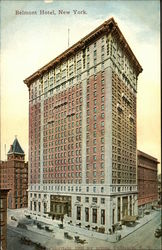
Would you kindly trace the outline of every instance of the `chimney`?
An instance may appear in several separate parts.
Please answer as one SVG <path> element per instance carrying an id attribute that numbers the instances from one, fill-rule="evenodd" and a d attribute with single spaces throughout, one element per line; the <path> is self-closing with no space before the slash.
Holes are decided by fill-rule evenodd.
<path id="1" fill-rule="evenodd" d="M 10 145 L 10 150 L 12 153 L 13 149 L 13 145 Z"/>

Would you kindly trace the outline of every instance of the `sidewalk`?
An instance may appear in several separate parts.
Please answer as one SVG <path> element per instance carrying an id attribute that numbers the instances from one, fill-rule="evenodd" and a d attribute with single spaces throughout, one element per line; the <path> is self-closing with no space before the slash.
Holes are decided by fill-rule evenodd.
<path id="1" fill-rule="evenodd" d="M 148 215 L 144 215 L 144 217 L 139 219 L 140 220 L 135 221 L 138 223 L 136 225 L 131 227 L 125 226 L 123 225 L 122 227 L 124 228 L 121 230 L 116 231 L 119 233 L 120 233 L 121 237 L 121 239 L 124 238 L 130 234 L 137 230 L 141 227 L 143 226 L 154 218 L 160 211 L 152 210 L 150 214 Z"/>
<path id="2" fill-rule="evenodd" d="M 132 226 L 127 226 L 123 225 L 121 230 L 116 231 L 115 233 L 111 235 L 107 234 L 104 234 L 82 228 L 64 223 L 64 229 L 59 229 L 58 225 L 58 221 L 52 221 L 48 219 L 39 217 L 39 219 L 37 216 L 37 221 L 41 221 L 45 223 L 46 224 L 51 225 L 53 226 L 55 238 L 57 239 L 64 237 L 64 232 L 70 232 L 73 237 L 76 235 L 80 235 L 83 237 L 81 238 L 86 237 L 86 239 L 90 238 L 94 238 L 114 243 L 118 241 L 119 241 L 119 235 L 121 240 L 122 239 L 137 230 L 144 225 L 153 219 L 156 215 L 160 213 L 160 211 L 156 211 L 154 210 L 148 215 L 146 215 L 142 218 L 136 221 L 136 225 Z M 19 220 L 26 216 L 24 215 L 23 217 L 23 210 L 18 212 L 18 211 L 11 210 L 9 211 L 8 222 L 9 224 L 16 227 Z M 48 235 L 48 236 L 52 236 L 52 233 L 45 232 L 45 230 L 40 231 L 35 225 L 28 225 L 28 230 L 33 231 L 34 231 Z M 16 215 L 14 216 L 18 219 L 17 223 L 16 221 L 11 221 L 10 216 L 11 215 Z M 36 219 L 35 216 L 30 216 L 33 218 L 31 219 Z"/>
<path id="3" fill-rule="evenodd" d="M 72 225 L 65 224 L 65 229 L 70 232 L 79 234 L 83 235 L 87 237 L 94 237 L 99 239 L 104 240 L 111 242 L 115 242 L 119 241 L 119 235 L 120 235 L 122 240 L 124 238 L 127 236 L 137 230 L 141 227 L 143 226 L 154 218 L 160 211 L 156 211 L 154 210 L 148 215 L 146 215 L 142 218 L 136 221 L 136 225 L 129 227 L 131 226 L 127 226 L 123 225 L 121 230 L 118 230 L 113 234 L 112 235 L 99 233 L 91 230 L 83 229 L 85 228 L 81 228 L 74 226 L 70 226 Z"/>

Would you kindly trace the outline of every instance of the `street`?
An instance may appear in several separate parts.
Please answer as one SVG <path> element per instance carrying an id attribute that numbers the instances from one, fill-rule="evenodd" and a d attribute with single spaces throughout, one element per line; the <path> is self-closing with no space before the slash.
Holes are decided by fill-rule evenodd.
<path id="1" fill-rule="evenodd" d="M 154 232 L 157 227 L 160 223 L 161 217 L 161 210 L 154 218 L 154 219 L 140 228 L 136 231 L 129 235 L 125 238 L 120 241 L 121 242 L 116 243 L 116 245 L 120 245 L 122 247 L 127 247 L 133 249 L 148 249 L 152 250 L 161 249 L 161 245 L 162 237 L 157 238 L 154 236 Z"/>
<path id="2" fill-rule="evenodd" d="M 131 234 L 116 243 L 112 243 L 94 238 L 90 238 L 80 235 L 80 238 L 86 239 L 86 244 L 82 245 L 77 243 L 72 240 L 64 239 L 64 231 L 56 228 L 53 233 L 48 233 L 42 230 L 29 231 L 24 229 L 16 228 L 12 226 L 8 226 L 8 235 L 7 239 L 8 243 L 7 248 L 9 250 L 27 250 L 31 249 L 32 250 L 36 248 L 33 246 L 28 246 L 21 243 L 20 240 L 21 236 L 23 235 L 29 238 L 34 242 L 40 242 L 44 246 L 51 250 L 54 249 L 89 249 L 87 250 L 94 249 L 92 250 L 98 249 L 98 250 L 102 249 L 106 250 L 110 249 L 119 250 L 123 249 L 140 250 L 140 249 L 145 250 L 161 250 L 161 237 L 155 239 L 154 233 L 155 229 L 160 223 L 161 215 L 161 211 L 158 211 L 153 219 L 149 222 Z M 30 229 L 30 227 L 27 228 Z"/>

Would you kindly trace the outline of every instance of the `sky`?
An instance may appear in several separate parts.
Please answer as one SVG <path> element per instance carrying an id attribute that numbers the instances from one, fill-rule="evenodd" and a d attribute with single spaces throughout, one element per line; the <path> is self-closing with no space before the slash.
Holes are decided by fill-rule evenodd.
<path id="1" fill-rule="evenodd" d="M 137 145 L 138 149 L 152 155 L 160 161 L 161 159 L 161 150 L 160 101 L 160 1 L 156 0 L 134 1 L 135 0 L 107 1 L 53 1 L 49 0 L 21 1 L 5 1 L 1 0 L 1 77 L 0 81 L 1 87 L 1 159 L 5 160 L 8 151 L 16 135 L 26 155 L 26 160 L 28 160 L 28 120 L 29 116 L 28 109 L 28 88 L 22 81 L 68 48 L 68 29 L 70 29 L 70 34 L 69 38 L 70 46 L 86 35 L 110 17 L 114 18 L 136 57 L 143 68 L 143 72 L 139 75 L 138 82 L 137 107 Z M 16 11 L 37 11 L 37 15 L 16 15 Z M 40 10 L 49 11 L 54 10 L 57 15 L 39 15 Z M 58 10 L 70 11 L 70 15 L 58 15 Z M 81 14 L 75 15 L 72 10 L 83 10 L 88 14 Z"/>

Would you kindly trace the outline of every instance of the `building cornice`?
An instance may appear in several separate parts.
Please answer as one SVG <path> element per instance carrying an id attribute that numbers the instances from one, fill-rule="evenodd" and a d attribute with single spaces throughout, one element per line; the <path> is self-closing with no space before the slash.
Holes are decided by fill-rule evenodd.
<path id="1" fill-rule="evenodd" d="M 154 157 L 143 152 L 139 150 L 137 150 L 137 153 L 138 157 L 142 157 L 153 161 L 154 162 L 158 164 L 161 163 L 157 160 L 158 159 Z M 139 159 L 138 158 L 138 160 L 139 160 Z"/>
<path id="2" fill-rule="evenodd" d="M 142 72 L 142 68 L 132 51 L 123 35 L 114 19 L 110 17 L 110 19 L 106 21 L 101 25 L 94 30 L 65 51 L 57 57 L 41 68 L 24 80 L 24 83 L 30 88 L 30 84 L 53 68 L 57 66 L 71 57 L 75 54 L 88 46 L 99 38 L 105 34 L 110 34 L 110 33 L 117 38 L 117 39 L 120 43 L 123 49 L 132 63 L 137 73 L 137 75 Z"/>

